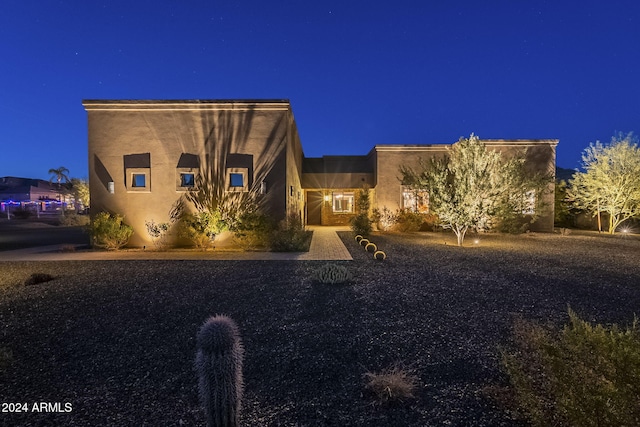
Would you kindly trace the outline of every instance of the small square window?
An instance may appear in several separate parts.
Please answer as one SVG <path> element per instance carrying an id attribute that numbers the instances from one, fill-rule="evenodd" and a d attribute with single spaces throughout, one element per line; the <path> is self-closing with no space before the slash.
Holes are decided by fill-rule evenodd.
<path id="1" fill-rule="evenodd" d="M 194 187 L 195 183 L 195 174 L 191 173 L 181 173 L 180 176 L 180 186 L 183 187 Z"/>
<path id="2" fill-rule="evenodd" d="M 244 187 L 244 178 L 242 173 L 230 173 L 230 187 Z"/>
<path id="3" fill-rule="evenodd" d="M 146 178 L 145 174 L 140 174 L 134 173 L 132 176 L 132 187 L 138 188 L 142 188 L 146 187 Z"/>

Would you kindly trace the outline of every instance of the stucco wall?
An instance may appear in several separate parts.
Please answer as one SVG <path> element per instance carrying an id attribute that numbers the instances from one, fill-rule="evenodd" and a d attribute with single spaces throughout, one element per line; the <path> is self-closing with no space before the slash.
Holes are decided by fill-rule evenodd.
<path id="1" fill-rule="evenodd" d="M 441 158 L 447 155 L 451 145 L 409 146 L 385 146 L 374 146 L 374 159 L 376 165 L 374 206 L 380 209 L 384 207 L 394 210 L 402 207 L 401 195 L 402 191 L 400 167 L 404 166 L 417 170 L 421 170 L 420 162 L 435 158 Z M 533 173 L 545 173 L 554 178 L 555 172 L 555 151 L 558 140 L 481 140 L 490 149 L 500 151 L 504 156 L 525 155 L 527 172 Z M 541 195 L 544 205 L 544 212 L 541 216 L 531 227 L 531 231 L 553 232 L 554 185 L 551 181 L 546 192 Z"/>
<path id="2" fill-rule="evenodd" d="M 159 102 L 153 101 L 84 101 L 88 113 L 91 208 L 93 214 L 102 211 L 116 212 L 125 215 L 125 222 L 134 227 L 135 232 L 130 242 L 131 246 L 149 245 L 151 241 L 146 232 L 145 221 L 168 222 L 170 209 L 182 193 L 176 186 L 177 163 L 183 153 L 198 155 L 202 167 L 224 175 L 225 161 L 229 154 L 242 154 L 252 162 L 249 183 L 256 190 L 262 181 L 267 181 L 268 191 L 264 197 L 267 210 L 280 213 L 285 202 L 286 174 L 286 144 L 288 133 L 289 103 L 285 101 L 246 102 L 190 101 Z M 149 153 L 149 189 L 133 189 L 125 169 L 124 155 Z M 113 182 L 113 193 L 109 192 L 109 182 Z"/>
<path id="3" fill-rule="evenodd" d="M 421 161 L 427 161 L 432 158 L 440 158 L 446 154 L 448 150 L 449 145 L 423 146 L 378 146 L 374 147 L 375 155 L 374 157 L 376 166 L 375 183 L 375 197 L 373 201 L 374 206 L 380 209 L 386 207 L 393 211 L 402 208 L 402 187 L 400 170 L 401 166 L 411 168 L 417 171 L 421 170 Z"/>

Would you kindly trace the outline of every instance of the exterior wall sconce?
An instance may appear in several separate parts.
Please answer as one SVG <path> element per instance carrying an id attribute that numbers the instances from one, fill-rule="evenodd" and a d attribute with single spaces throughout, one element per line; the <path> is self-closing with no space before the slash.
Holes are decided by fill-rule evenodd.
<path id="1" fill-rule="evenodd" d="M 267 192 L 267 185 L 266 181 L 262 181 L 260 185 L 260 194 L 266 194 Z"/>
<path id="2" fill-rule="evenodd" d="M 325 196 L 324 194 L 324 200 L 325 202 L 329 202 L 330 200 L 330 195 L 326 194 Z"/>
<path id="3" fill-rule="evenodd" d="M 115 192 L 115 188 L 114 183 L 113 181 L 109 181 L 108 184 L 108 192 L 112 194 L 116 193 Z"/>

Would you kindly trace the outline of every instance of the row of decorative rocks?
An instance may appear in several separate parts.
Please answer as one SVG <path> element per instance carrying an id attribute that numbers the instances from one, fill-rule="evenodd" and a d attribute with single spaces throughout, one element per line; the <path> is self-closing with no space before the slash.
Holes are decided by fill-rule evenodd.
<path id="1" fill-rule="evenodd" d="M 377 260 L 382 260 L 386 259 L 386 254 L 382 250 L 378 250 L 378 248 L 376 244 L 363 237 L 362 235 L 355 235 L 355 239 L 357 243 L 364 247 L 365 251 L 373 253 L 373 258 Z"/>

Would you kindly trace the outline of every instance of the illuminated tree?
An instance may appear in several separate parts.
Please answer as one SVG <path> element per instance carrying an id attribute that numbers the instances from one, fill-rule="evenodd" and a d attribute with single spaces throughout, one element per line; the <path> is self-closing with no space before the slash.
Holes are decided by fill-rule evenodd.
<path id="1" fill-rule="evenodd" d="M 524 156 L 516 156 L 504 160 L 500 152 L 489 150 L 482 144 L 477 136 L 472 134 L 468 139 L 462 138 L 451 147 L 449 156 L 441 160 L 435 159 L 422 164 L 422 171 L 416 172 L 406 167 L 401 168 L 403 182 L 417 189 L 428 190 L 429 196 L 430 210 L 436 214 L 446 229 L 450 228 L 456 234 L 458 246 L 462 246 L 467 229 L 485 230 L 496 227 L 500 220 L 517 216 L 523 217 L 529 198 L 527 194 L 539 192 L 546 186 L 548 178 L 539 176 L 531 177 L 524 172 Z M 541 209 L 532 209 L 532 217 Z M 538 202 L 542 197 L 534 197 Z"/>
<path id="2" fill-rule="evenodd" d="M 90 203 L 90 197 L 88 181 L 85 179 L 75 178 L 71 178 L 72 191 L 73 191 L 76 204 L 84 207 L 88 207 Z"/>
<path id="3" fill-rule="evenodd" d="M 582 157 L 584 172 L 577 172 L 571 181 L 571 189 L 570 193 L 575 206 L 597 215 L 600 229 L 600 212 L 608 213 L 608 233 L 614 234 L 619 225 L 631 218 L 640 215 L 640 150 L 637 144 L 637 138 L 630 133 L 626 135 L 620 134 L 613 137 L 608 145 L 604 145 L 599 142 L 593 143 L 586 149 Z"/>

